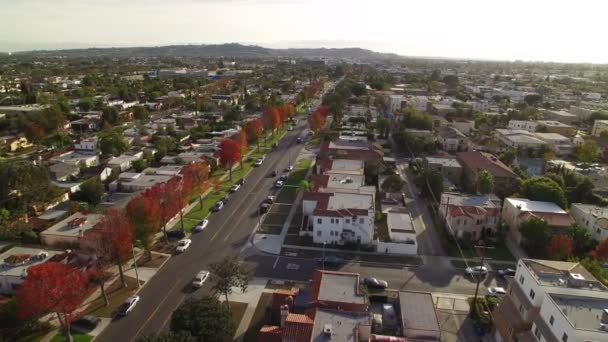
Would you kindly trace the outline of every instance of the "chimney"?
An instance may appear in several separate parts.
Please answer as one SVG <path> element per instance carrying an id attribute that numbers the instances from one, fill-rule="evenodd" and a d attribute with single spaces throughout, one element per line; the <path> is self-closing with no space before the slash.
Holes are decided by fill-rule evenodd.
<path id="1" fill-rule="evenodd" d="M 280 326 L 281 328 L 285 327 L 286 320 L 289 313 L 289 307 L 286 305 L 282 305 L 280 308 Z"/>
<path id="2" fill-rule="evenodd" d="M 604 324 L 608 324 L 608 308 L 607 308 L 603 310 L 601 318 L 601 323 Z"/>

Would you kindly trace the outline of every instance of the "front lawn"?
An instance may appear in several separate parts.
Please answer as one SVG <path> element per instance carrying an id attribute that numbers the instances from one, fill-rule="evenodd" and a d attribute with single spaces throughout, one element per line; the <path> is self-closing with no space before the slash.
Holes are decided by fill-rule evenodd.
<path id="1" fill-rule="evenodd" d="M 71 334 L 74 342 L 88 342 L 93 340 L 93 337 L 89 335 L 77 332 L 72 331 Z M 64 335 L 60 332 L 59 331 L 51 340 L 51 342 L 63 342 L 64 340 Z"/>
<path id="2" fill-rule="evenodd" d="M 128 276 L 124 276 L 127 287 L 123 287 L 119 278 L 109 285 L 106 283 L 106 291 L 109 301 L 109 305 L 105 307 L 103 298 L 101 295 L 90 303 L 88 307 L 84 310 L 84 314 L 91 314 L 100 317 L 104 317 L 111 318 L 113 313 L 118 307 L 122 303 L 137 290 L 137 283 L 135 279 Z"/>

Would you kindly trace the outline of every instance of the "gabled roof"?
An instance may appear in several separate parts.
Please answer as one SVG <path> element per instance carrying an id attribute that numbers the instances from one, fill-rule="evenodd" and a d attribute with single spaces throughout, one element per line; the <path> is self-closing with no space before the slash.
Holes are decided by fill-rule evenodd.
<path id="1" fill-rule="evenodd" d="M 473 151 L 461 152 L 457 153 L 457 157 L 463 166 L 467 167 L 472 170 L 478 172 L 482 170 L 486 170 L 491 173 L 494 177 L 509 178 L 516 178 L 517 176 L 511 169 L 491 154 Z"/>

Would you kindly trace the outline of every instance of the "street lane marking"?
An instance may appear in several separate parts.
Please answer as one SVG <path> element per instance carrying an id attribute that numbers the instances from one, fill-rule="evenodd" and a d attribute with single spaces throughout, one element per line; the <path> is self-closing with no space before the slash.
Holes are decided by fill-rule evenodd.
<path id="1" fill-rule="evenodd" d="M 146 321 L 142 324 L 134 336 L 130 341 L 134 341 L 138 336 L 141 331 L 149 322 L 155 315 L 158 311 L 161 306 L 166 300 L 170 295 L 172 290 L 178 285 L 182 278 L 178 278 L 171 288 L 168 290 L 166 295 L 161 302 L 157 305 L 155 309 L 150 315 Z"/>
<path id="2" fill-rule="evenodd" d="M 273 266 L 273 269 L 275 269 L 278 263 L 279 259 L 279 258 L 277 255 L 275 262 Z"/>
<path id="3" fill-rule="evenodd" d="M 161 333 L 164 328 L 169 320 L 171 319 L 172 315 L 168 315 L 166 319 L 164 321 L 159 332 L 160 333 L 156 335 L 158 336 Z M 180 306 L 186 297 L 186 295 L 183 295 L 176 306 L 172 311 L 173 312 Z"/>

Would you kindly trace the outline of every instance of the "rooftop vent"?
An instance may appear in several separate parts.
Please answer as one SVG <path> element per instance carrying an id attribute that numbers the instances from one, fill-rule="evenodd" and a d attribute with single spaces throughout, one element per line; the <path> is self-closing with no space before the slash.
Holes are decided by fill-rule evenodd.
<path id="1" fill-rule="evenodd" d="M 581 274 L 577 273 L 570 273 L 570 276 L 575 279 L 578 280 L 585 280 L 585 279 Z"/>
<path id="2" fill-rule="evenodd" d="M 325 324 L 323 330 L 324 335 L 327 337 L 331 337 L 331 336 L 333 332 L 333 328 L 331 324 Z"/>

